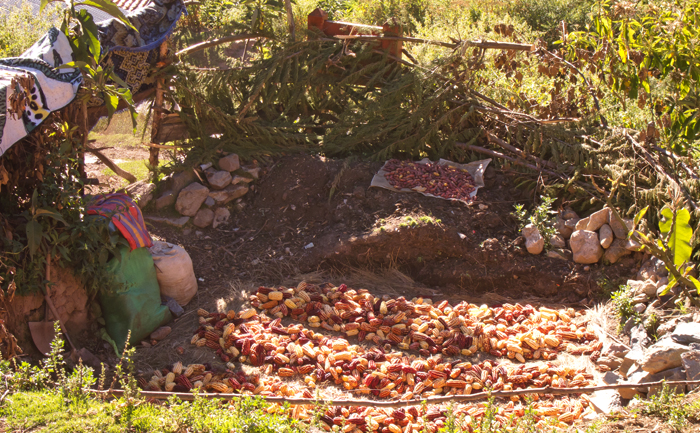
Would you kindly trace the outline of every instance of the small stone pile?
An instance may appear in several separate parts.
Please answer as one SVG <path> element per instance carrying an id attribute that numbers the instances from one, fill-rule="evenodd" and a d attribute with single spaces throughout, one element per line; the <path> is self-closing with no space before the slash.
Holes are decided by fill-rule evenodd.
<path id="1" fill-rule="evenodd" d="M 549 257 L 556 258 L 573 259 L 574 262 L 584 264 L 593 264 L 599 262 L 602 258 L 605 263 L 614 264 L 624 256 L 638 250 L 640 246 L 636 241 L 626 239 L 628 232 L 632 227 L 632 220 L 624 219 L 625 226 L 616 219 L 610 209 L 606 207 L 585 218 L 580 218 L 573 210 L 568 209 L 560 213 L 555 224 L 557 232 L 550 240 L 553 249 L 547 253 Z M 529 224 L 522 231 L 526 241 L 526 249 L 532 254 L 540 254 L 544 247 L 544 239 L 535 225 Z"/>
<path id="2" fill-rule="evenodd" d="M 189 170 L 173 174 L 165 180 L 167 189 L 155 200 L 155 209 L 160 210 L 174 205 L 175 209 L 182 217 L 174 218 L 147 217 L 150 221 L 164 222 L 181 228 L 191 220 L 194 225 L 201 228 L 211 226 L 215 228 L 230 219 L 230 211 L 225 206 L 234 200 L 238 200 L 249 191 L 249 184 L 258 178 L 260 174 L 260 167 L 241 167 L 238 155 L 230 154 L 221 158 L 216 165 L 211 162 L 200 166 L 198 170 Z M 139 205 L 143 208 L 146 204 L 141 201 Z"/>

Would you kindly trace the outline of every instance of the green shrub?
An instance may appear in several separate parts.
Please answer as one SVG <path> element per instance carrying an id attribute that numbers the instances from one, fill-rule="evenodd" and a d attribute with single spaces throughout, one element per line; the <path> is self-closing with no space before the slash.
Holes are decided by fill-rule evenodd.
<path id="1" fill-rule="evenodd" d="M 26 3 L 19 7 L 15 7 L 8 12 L 0 10 L 0 58 L 13 57 L 19 56 L 49 30 L 50 27 L 58 25 L 59 18 L 59 14 L 48 12 L 49 8 L 41 15 L 34 14 L 32 7 Z"/>
<path id="2" fill-rule="evenodd" d="M 589 21 L 588 13 L 589 14 L 594 3 L 589 0 L 580 1 L 574 0 L 516 0 L 509 5 L 508 11 L 511 15 L 524 21 L 534 30 L 544 33 L 544 39 L 550 43 L 555 41 L 561 30 L 561 21 L 566 22 L 569 30 L 584 28 Z"/>

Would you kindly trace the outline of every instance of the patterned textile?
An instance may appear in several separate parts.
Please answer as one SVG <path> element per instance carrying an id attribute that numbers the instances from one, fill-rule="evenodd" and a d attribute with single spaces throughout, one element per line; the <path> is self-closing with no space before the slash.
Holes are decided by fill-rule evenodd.
<path id="1" fill-rule="evenodd" d="M 95 196 L 93 203 L 88 208 L 87 214 L 92 215 L 97 215 L 109 218 L 127 240 L 132 251 L 141 247 L 149 247 L 153 246 L 153 242 L 146 228 L 140 209 L 132 200 L 129 196 L 121 193 L 113 193 Z"/>
<path id="2" fill-rule="evenodd" d="M 0 156 L 16 142 L 24 137 L 35 128 L 52 112 L 65 106 L 73 100 L 82 80 L 82 74 L 76 69 L 54 69 L 57 67 L 72 60 L 72 51 L 66 36 L 52 27 L 45 36 L 19 57 L 0 59 Z"/>
<path id="3" fill-rule="evenodd" d="M 120 50 L 141 52 L 155 49 L 172 33 L 182 13 L 187 13 L 183 0 L 154 0 L 145 7 L 138 9 L 126 15 L 137 31 L 128 27 L 116 19 L 112 19 L 97 23 L 103 50 L 111 51 L 116 49 Z"/>

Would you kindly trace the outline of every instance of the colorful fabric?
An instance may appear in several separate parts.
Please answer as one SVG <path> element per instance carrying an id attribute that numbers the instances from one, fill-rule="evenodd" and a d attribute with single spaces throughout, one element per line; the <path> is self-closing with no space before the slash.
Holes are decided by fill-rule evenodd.
<path id="1" fill-rule="evenodd" d="M 145 7 L 136 10 L 126 15 L 136 30 L 129 28 L 123 23 L 115 18 L 97 23 L 103 50 L 111 51 L 116 50 L 143 52 L 155 49 L 172 33 L 181 15 L 187 11 L 183 0 L 154 0 Z"/>
<path id="2" fill-rule="evenodd" d="M 64 107 L 73 100 L 82 81 L 82 75 L 76 68 L 56 70 L 56 67 L 72 60 L 72 51 L 66 36 L 52 27 L 45 36 L 19 57 L 0 59 L 0 156 L 16 142 L 24 137 L 40 124 L 51 112 Z"/>
<path id="3" fill-rule="evenodd" d="M 127 240 L 132 251 L 137 248 L 153 246 L 153 242 L 146 228 L 141 211 L 131 198 L 125 194 L 119 193 L 96 195 L 93 202 L 88 208 L 87 214 L 92 215 L 97 215 L 110 218 L 112 222 Z"/>

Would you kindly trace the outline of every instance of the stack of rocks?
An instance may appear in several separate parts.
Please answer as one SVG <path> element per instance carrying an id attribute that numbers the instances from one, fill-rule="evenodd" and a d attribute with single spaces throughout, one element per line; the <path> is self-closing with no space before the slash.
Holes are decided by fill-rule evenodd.
<path id="1" fill-rule="evenodd" d="M 585 218 L 580 218 L 573 210 L 568 209 L 560 213 L 555 224 L 557 232 L 550 240 L 553 249 L 547 253 L 549 257 L 571 259 L 576 263 L 587 264 L 593 264 L 599 262 L 602 258 L 604 262 L 609 264 L 616 263 L 620 258 L 640 249 L 640 245 L 636 241 L 626 239 L 628 232 L 632 227 L 632 220 L 623 219 L 624 224 L 614 217 L 610 209 L 606 207 Z M 523 229 L 523 235 L 526 239 L 526 247 L 531 254 L 540 254 L 544 246 L 544 240 L 539 231 L 534 225 L 530 224 Z"/>
<path id="2" fill-rule="evenodd" d="M 212 162 L 200 166 L 198 171 L 190 170 L 174 174 L 166 180 L 167 189 L 155 201 L 155 209 L 159 210 L 174 205 L 175 209 L 182 217 L 174 219 L 162 219 L 165 222 L 181 227 L 188 223 L 191 218 L 194 225 L 201 228 L 211 226 L 215 228 L 228 220 L 231 212 L 224 206 L 235 200 L 239 199 L 249 191 L 249 184 L 258 178 L 260 174 L 260 167 L 241 167 L 238 155 L 230 153 L 217 161 L 218 170 Z M 162 218 L 151 217 L 148 219 L 158 221 Z"/>

